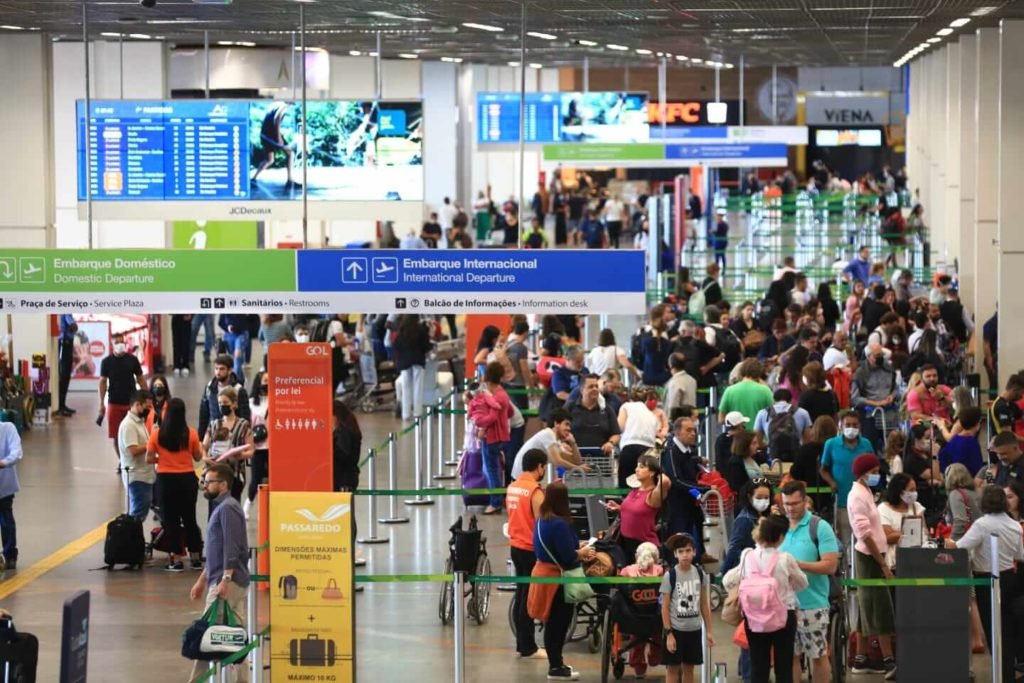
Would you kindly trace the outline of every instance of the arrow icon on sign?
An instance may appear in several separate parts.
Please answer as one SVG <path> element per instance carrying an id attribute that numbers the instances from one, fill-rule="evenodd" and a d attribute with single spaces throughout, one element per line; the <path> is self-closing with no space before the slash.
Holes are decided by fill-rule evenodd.
<path id="1" fill-rule="evenodd" d="M 352 278 L 356 278 L 360 275 L 358 274 L 363 270 L 363 266 L 357 261 L 351 261 L 346 268 L 350 273 Z"/>
<path id="2" fill-rule="evenodd" d="M 6 261 L 0 261 L 0 269 L 2 269 L 2 279 L 10 280 L 14 278 L 14 274 L 10 268 L 10 264 Z"/>

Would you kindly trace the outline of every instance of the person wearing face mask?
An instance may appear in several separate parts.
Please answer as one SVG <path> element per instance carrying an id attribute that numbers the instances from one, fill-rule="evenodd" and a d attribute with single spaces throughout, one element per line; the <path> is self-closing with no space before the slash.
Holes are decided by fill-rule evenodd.
<path id="1" fill-rule="evenodd" d="M 300 324 L 294 327 L 293 334 L 294 338 L 297 343 L 305 343 L 310 342 L 311 338 L 308 326 L 305 324 Z"/>
<path id="2" fill-rule="evenodd" d="M 239 377 L 232 372 L 234 362 L 231 356 L 226 354 L 221 354 L 214 360 L 214 377 L 205 388 L 200 403 L 199 421 L 197 429 L 200 434 L 207 434 L 210 423 L 221 417 L 218 397 L 221 389 L 228 387 L 234 388 L 237 394 L 237 416 L 247 420 L 251 418 L 248 394 Z"/>
<path id="3" fill-rule="evenodd" d="M 837 511 L 836 526 L 845 547 L 851 535 L 851 522 L 847 512 L 847 501 L 855 480 L 853 464 L 859 455 L 874 452 L 871 443 L 861 435 L 861 418 L 855 411 L 848 411 L 842 414 L 840 434 L 826 441 L 823 449 L 820 470 L 821 477 L 836 494 Z"/>
<path id="4" fill-rule="evenodd" d="M 167 380 L 163 375 L 155 375 L 150 379 L 149 388 L 153 402 L 152 408 L 146 420 L 146 427 L 149 432 L 160 425 L 168 403 L 172 397 Z"/>
<path id="5" fill-rule="evenodd" d="M 219 413 L 221 417 L 213 421 L 209 425 L 203 441 L 204 461 L 208 466 L 218 462 L 228 464 L 234 473 L 230 495 L 239 501 L 244 487 L 245 462 L 252 456 L 254 449 L 253 433 L 248 419 L 238 416 L 239 395 L 235 387 L 225 387 L 220 390 L 218 396 Z M 215 436 L 226 430 L 229 450 L 225 453 L 215 454 L 213 447 Z"/>
<path id="6" fill-rule="evenodd" d="M 119 425 L 118 434 L 118 442 L 121 466 L 124 473 L 124 483 L 128 490 L 129 514 L 144 523 L 153 502 L 153 491 L 156 480 L 156 470 L 153 464 L 147 462 L 146 453 L 150 435 L 147 425 L 147 420 L 153 413 L 153 396 L 147 391 L 137 391 L 132 394 L 128 413 Z"/>
<path id="7" fill-rule="evenodd" d="M 246 622 L 246 601 L 250 580 L 248 569 L 249 551 L 245 518 L 241 506 L 231 493 L 235 485 L 232 469 L 227 464 L 219 463 L 208 466 L 204 473 L 202 483 L 204 497 L 210 501 L 212 510 L 207 528 L 206 565 L 190 591 L 190 597 L 194 602 L 205 596 L 204 612 L 218 599 L 225 600 L 237 616 L 241 624 Z M 233 666 L 236 682 L 241 683 L 248 681 L 248 663 L 244 659 L 241 664 Z M 193 680 L 205 664 L 197 661 L 193 667 L 192 676 Z"/>
<path id="8" fill-rule="evenodd" d="M 918 492 L 916 483 L 912 477 L 905 473 L 899 473 L 891 476 L 882 497 L 883 501 L 878 507 L 882 525 L 889 548 L 886 554 L 886 562 L 890 569 L 895 572 L 896 568 L 896 549 L 902 536 L 902 520 L 907 517 L 924 517 L 925 507 L 918 500 Z"/>
<path id="9" fill-rule="evenodd" d="M 621 431 L 618 482 L 619 488 L 627 488 L 626 480 L 634 471 L 641 455 L 654 448 L 663 428 L 656 413 L 657 405 L 656 393 L 644 387 L 635 387 L 631 394 L 631 400 L 622 406 L 618 415 L 618 424 Z M 667 433 L 666 427 L 663 433 Z"/>
<path id="10" fill-rule="evenodd" d="M 854 481 L 846 502 L 854 538 L 855 575 L 860 579 L 890 579 L 894 576 L 886 559 L 889 546 L 879 510 L 875 503 L 873 488 L 878 486 L 881 478 L 879 457 L 868 452 L 857 456 L 852 465 Z M 892 635 L 895 631 L 895 621 L 890 593 L 886 587 L 861 587 L 857 590 L 860 629 L 857 641 L 857 652 L 851 672 L 857 674 L 864 673 L 885 674 L 885 680 L 896 680 L 896 664 L 893 654 Z M 882 668 L 870 662 L 867 655 L 871 637 L 877 638 L 883 657 Z"/>
<path id="11" fill-rule="evenodd" d="M 121 455 L 118 440 L 118 431 L 121 423 L 129 412 L 131 395 L 137 390 L 147 390 L 147 385 L 140 362 L 136 356 L 128 351 L 124 335 L 116 332 L 112 337 L 112 353 L 103 359 L 100 366 L 98 426 L 105 417 L 107 421 L 107 435 L 112 441 L 114 451 L 119 463 Z M 117 470 L 119 474 L 121 469 L 119 464 Z"/>

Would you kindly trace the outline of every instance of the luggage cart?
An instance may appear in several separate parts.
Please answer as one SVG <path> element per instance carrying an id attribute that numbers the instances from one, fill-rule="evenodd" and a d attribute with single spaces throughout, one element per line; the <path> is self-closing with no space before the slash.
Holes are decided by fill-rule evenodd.
<path id="1" fill-rule="evenodd" d="M 704 552 L 718 558 L 724 558 L 728 550 L 733 510 L 733 500 L 725 498 L 721 493 L 713 489 L 709 489 L 700 498 L 700 505 L 704 515 L 703 532 Z M 707 565 L 704 568 L 712 578 L 710 589 L 710 600 L 712 610 L 718 610 L 724 602 L 726 592 L 721 584 L 721 577 L 718 572 L 722 564 L 718 563 L 710 566 L 717 571 L 712 572 Z"/>

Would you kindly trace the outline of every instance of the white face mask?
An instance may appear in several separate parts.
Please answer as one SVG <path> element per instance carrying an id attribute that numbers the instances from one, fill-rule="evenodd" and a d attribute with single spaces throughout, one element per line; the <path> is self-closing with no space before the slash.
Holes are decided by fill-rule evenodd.
<path id="1" fill-rule="evenodd" d="M 849 440 L 853 440 L 858 438 L 860 434 L 859 428 L 855 427 L 843 427 L 843 433 L 844 437 Z"/>
<path id="2" fill-rule="evenodd" d="M 126 343 L 116 343 L 113 345 L 114 353 L 119 355 L 126 352 Z"/>
<path id="3" fill-rule="evenodd" d="M 770 499 L 756 499 L 756 498 L 752 500 L 752 506 L 756 511 L 760 512 L 764 512 L 769 508 L 770 504 Z"/>
<path id="4" fill-rule="evenodd" d="M 907 505 L 912 506 L 917 502 L 918 496 L 918 491 L 903 491 L 900 496 L 901 500 Z"/>
<path id="5" fill-rule="evenodd" d="M 308 334 L 299 334 L 301 335 L 296 335 L 296 341 L 300 343 L 304 343 L 309 342 L 310 338 Z"/>

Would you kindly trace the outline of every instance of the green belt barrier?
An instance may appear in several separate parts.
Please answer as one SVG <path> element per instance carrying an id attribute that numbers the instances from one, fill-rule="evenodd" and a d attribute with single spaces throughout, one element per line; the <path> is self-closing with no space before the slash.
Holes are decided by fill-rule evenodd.
<path id="1" fill-rule="evenodd" d="M 536 388 L 532 389 L 526 388 L 521 389 L 507 389 L 505 390 L 508 395 L 542 395 L 547 391 L 542 388 Z"/>
<path id="2" fill-rule="evenodd" d="M 953 586 L 988 586 L 992 583 L 990 578 L 978 578 L 956 577 L 954 578 L 904 578 L 882 579 L 851 579 L 843 580 L 843 585 L 849 587 L 930 587 Z"/>
<path id="3" fill-rule="evenodd" d="M 245 648 L 228 656 L 219 662 L 221 667 L 227 666 L 239 663 L 245 660 L 252 651 L 257 647 L 259 643 L 258 639 L 253 639 Z M 191 683 L 203 683 L 212 679 L 216 676 L 218 672 L 216 668 L 211 668 L 191 681 Z M 269 636 L 270 628 L 268 627 L 257 635 L 264 638 Z"/>
<path id="4" fill-rule="evenodd" d="M 357 490 L 355 495 L 380 496 L 465 496 L 502 495 L 507 493 L 507 488 L 474 488 L 472 489 L 377 489 Z M 628 494 L 631 489 L 607 488 L 575 488 L 570 491 L 573 496 L 588 495 L 606 495 L 619 496 Z"/>
<path id="5" fill-rule="evenodd" d="M 251 582 L 270 582 L 270 576 L 262 574 L 252 574 L 249 578 Z"/>
<path id="6" fill-rule="evenodd" d="M 414 420 L 413 423 L 396 433 L 396 436 L 403 436 L 408 434 L 414 431 L 419 424 L 419 420 Z"/>

